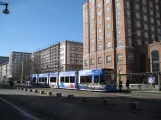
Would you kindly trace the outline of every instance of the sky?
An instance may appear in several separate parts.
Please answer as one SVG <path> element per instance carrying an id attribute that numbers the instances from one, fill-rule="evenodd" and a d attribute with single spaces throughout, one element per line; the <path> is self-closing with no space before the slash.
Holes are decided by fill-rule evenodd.
<path id="1" fill-rule="evenodd" d="M 88 0 L 2 0 L 5 2 L 9 3 L 9 8 L 10 14 L 6 15 L 1 12 L 4 8 L 4 6 L 0 6 L 0 56 L 9 56 L 9 53 L 13 51 L 24 52 L 34 52 L 40 49 L 43 49 L 47 47 L 51 44 L 52 44 L 66 40 L 83 41 L 83 4 Z"/>

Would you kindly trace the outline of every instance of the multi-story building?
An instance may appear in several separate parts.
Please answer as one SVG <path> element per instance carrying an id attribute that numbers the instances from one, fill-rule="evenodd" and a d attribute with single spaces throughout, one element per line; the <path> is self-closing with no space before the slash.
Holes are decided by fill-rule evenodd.
<path id="1" fill-rule="evenodd" d="M 9 57 L 1 56 L 0 57 L 0 64 L 5 64 L 3 63 L 9 62 Z"/>
<path id="2" fill-rule="evenodd" d="M 7 63 L 1 64 L 0 67 L 0 80 L 7 81 L 8 79 L 9 77 L 10 79 L 10 67 L 8 61 Z"/>
<path id="3" fill-rule="evenodd" d="M 139 72 L 146 72 L 150 71 L 150 63 L 148 57 L 148 52 L 147 45 L 153 41 L 161 38 L 161 12 L 160 14 L 161 6 L 161 1 L 157 0 L 88 0 L 83 6 L 83 31 L 84 35 L 83 40 L 84 38 L 83 64 L 83 69 L 102 68 L 112 68 L 118 73 L 124 74 L 134 72 L 132 73 Z M 123 83 L 127 78 L 127 76 L 122 77 Z M 128 79 L 133 79 L 133 82 L 139 82 L 135 81 L 132 77 L 128 77 Z M 135 79 L 136 81 L 140 79 Z"/>
<path id="4" fill-rule="evenodd" d="M 33 54 L 33 58 L 34 68 L 35 69 L 34 73 L 38 73 L 51 72 L 65 71 L 78 70 L 83 69 L 83 43 L 79 42 L 70 41 L 66 40 L 67 41 L 57 43 L 57 44 L 52 45 L 47 48 L 44 49 L 36 52 Z"/>
<path id="5" fill-rule="evenodd" d="M 14 51 L 10 53 L 9 61 L 10 65 L 10 73 L 11 77 L 13 77 L 15 79 L 20 79 L 21 77 L 22 69 L 23 67 L 23 74 L 24 76 L 22 77 L 25 77 L 25 74 L 27 76 L 31 74 L 31 61 L 32 53 L 20 52 L 16 52 Z"/>
<path id="6" fill-rule="evenodd" d="M 52 72 L 58 71 L 58 67 L 60 66 L 59 60 L 60 52 L 60 43 L 58 43 L 53 45 L 52 45 L 47 48 L 38 51 L 33 54 L 33 61 L 34 65 L 33 63 L 34 71 L 36 73 L 47 72 L 54 71 Z"/>

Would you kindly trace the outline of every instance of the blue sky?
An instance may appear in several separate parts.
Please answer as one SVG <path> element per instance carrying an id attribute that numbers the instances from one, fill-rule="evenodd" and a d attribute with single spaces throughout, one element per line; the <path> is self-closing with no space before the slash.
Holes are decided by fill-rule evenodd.
<path id="1" fill-rule="evenodd" d="M 83 17 L 82 13 L 83 5 L 87 0 L 3 0 L 4 2 L 8 2 L 9 4 L 9 9 L 11 13 L 8 15 L 6 15 L 1 12 L 4 8 L 4 6 L 0 6 L 0 56 L 8 56 L 11 51 L 29 52 L 33 52 L 39 49 L 43 49 L 51 44 L 68 39 L 69 40 L 81 41 L 82 42 L 83 37 L 82 32 L 83 34 Z"/>

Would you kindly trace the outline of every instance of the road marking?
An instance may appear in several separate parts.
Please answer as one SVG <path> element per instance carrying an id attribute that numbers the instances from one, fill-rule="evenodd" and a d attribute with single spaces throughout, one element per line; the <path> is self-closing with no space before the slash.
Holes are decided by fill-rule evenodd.
<path id="1" fill-rule="evenodd" d="M 7 101 L 0 97 L 0 101 L 1 100 L 14 108 L 25 115 L 27 117 L 34 120 L 42 120 L 26 112 L 20 108 Z"/>

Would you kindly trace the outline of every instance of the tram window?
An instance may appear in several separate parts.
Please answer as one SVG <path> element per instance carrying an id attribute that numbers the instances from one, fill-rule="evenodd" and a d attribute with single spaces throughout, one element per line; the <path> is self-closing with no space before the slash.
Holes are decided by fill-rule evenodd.
<path id="1" fill-rule="evenodd" d="M 64 82 L 64 77 L 61 77 L 60 80 L 62 82 Z"/>
<path id="2" fill-rule="evenodd" d="M 92 83 L 92 76 L 86 76 L 86 83 Z"/>
<path id="3" fill-rule="evenodd" d="M 47 78 L 45 76 L 44 81 L 47 82 Z"/>
<path id="4" fill-rule="evenodd" d="M 75 77 L 74 76 L 70 76 L 70 83 L 74 83 L 75 81 Z"/>
<path id="5" fill-rule="evenodd" d="M 36 82 L 36 78 L 33 78 L 33 82 Z"/>
<path id="6" fill-rule="evenodd" d="M 45 78 L 43 77 L 41 81 L 44 82 L 45 82 Z"/>
<path id="7" fill-rule="evenodd" d="M 69 83 L 69 77 L 65 77 L 65 83 Z"/>
<path id="8" fill-rule="evenodd" d="M 86 77 L 84 76 L 80 76 L 80 83 L 84 84 L 85 83 L 86 83 L 85 79 L 86 81 Z"/>
<path id="9" fill-rule="evenodd" d="M 43 81 L 42 80 L 42 78 L 39 78 L 39 82 Z"/>
<path id="10" fill-rule="evenodd" d="M 94 83 L 99 83 L 99 76 L 95 76 L 94 81 Z"/>
<path id="11" fill-rule="evenodd" d="M 50 82 L 56 82 L 56 77 L 50 77 Z"/>
<path id="12" fill-rule="evenodd" d="M 104 76 L 102 74 L 100 77 L 100 84 L 106 84 L 107 81 L 106 81 Z"/>

